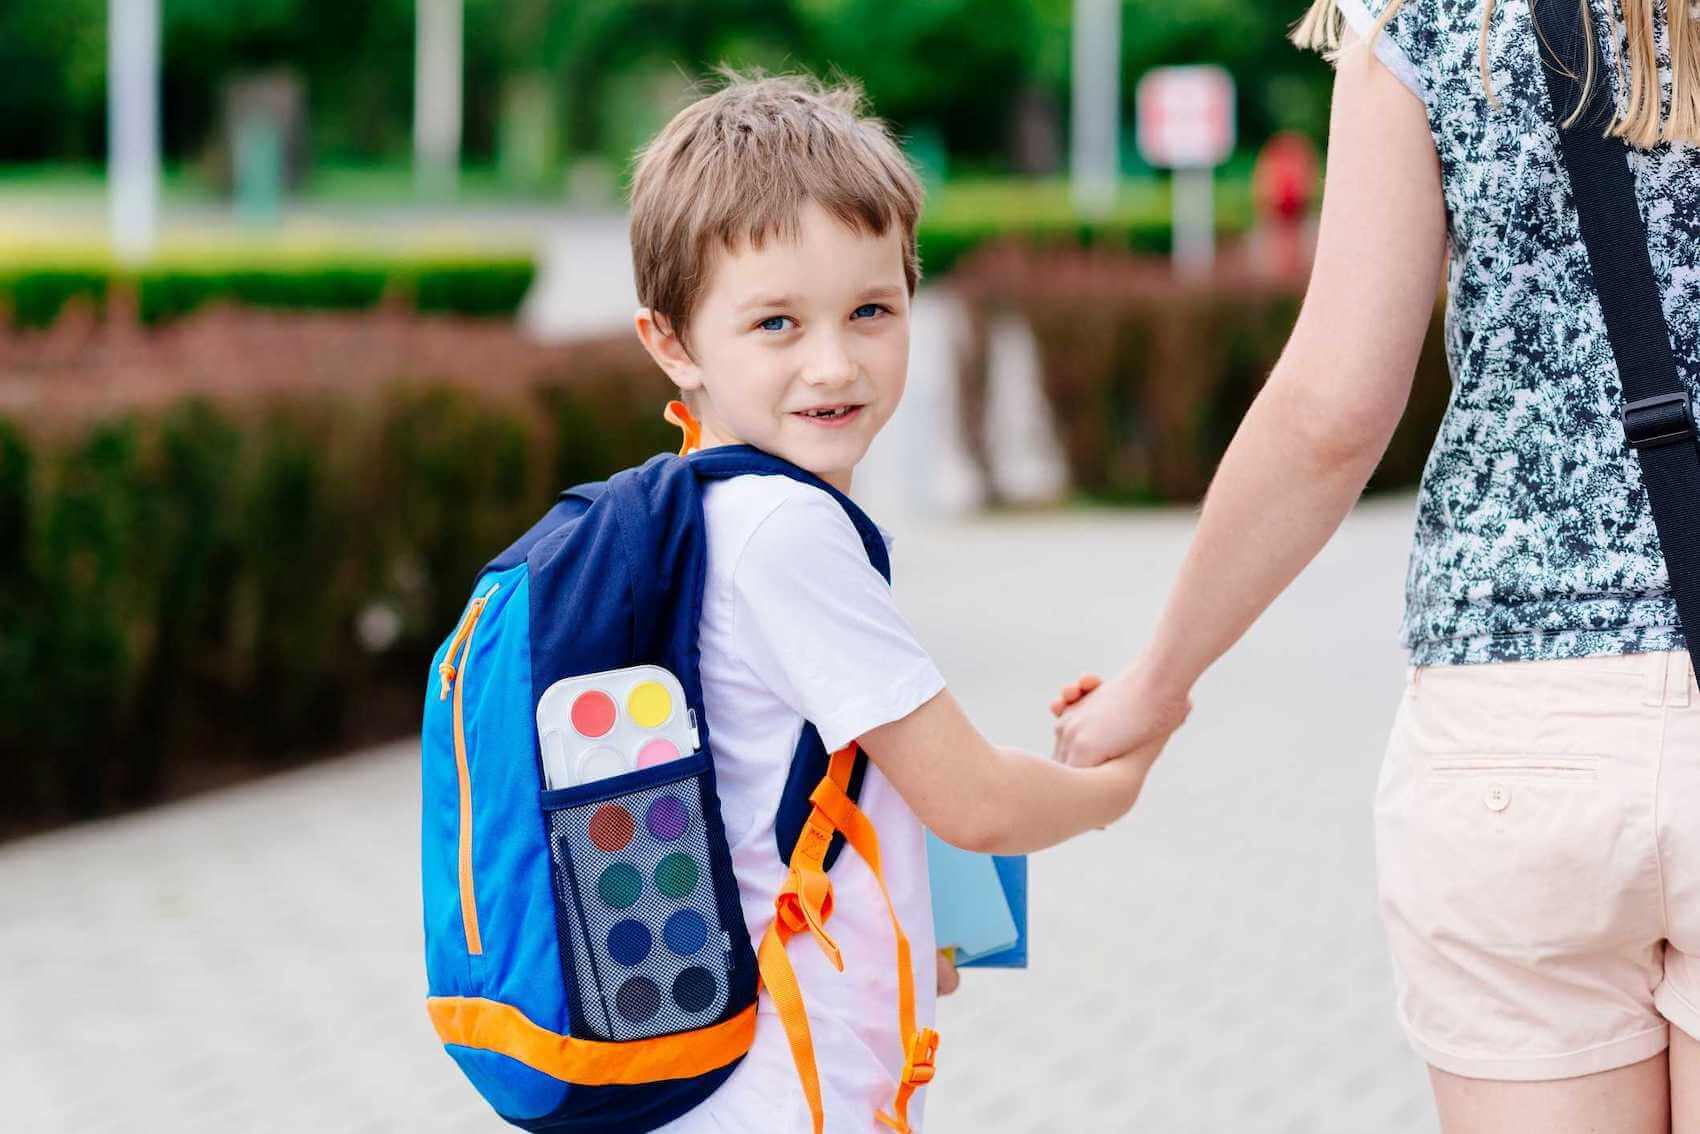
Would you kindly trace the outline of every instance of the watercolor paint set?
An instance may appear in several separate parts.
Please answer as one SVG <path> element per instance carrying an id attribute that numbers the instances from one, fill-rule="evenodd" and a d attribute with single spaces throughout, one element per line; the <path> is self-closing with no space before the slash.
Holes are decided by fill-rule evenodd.
<path id="1" fill-rule="evenodd" d="M 611 1040 L 634 1040 L 691 1030 L 720 1017 L 728 1002 L 732 944 L 719 915 L 705 817 L 707 756 L 698 752 L 699 736 L 678 679 L 662 667 L 638 666 L 556 681 L 538 702 L 537 721 L 546 780 L 544 806 L 550 826 L 557 900 L 565 913 L 564 960 L 575 974 L 579 1014 L 592 1034 Z"/>

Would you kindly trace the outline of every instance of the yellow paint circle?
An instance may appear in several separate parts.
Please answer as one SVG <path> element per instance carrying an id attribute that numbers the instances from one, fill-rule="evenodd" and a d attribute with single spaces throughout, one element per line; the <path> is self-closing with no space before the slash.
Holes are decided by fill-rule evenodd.
<path id="1" fill-rule="evenodd" d="M 636 686 L 629 695 L 627 707 L 630 718 L 640 727 L 648 729 L 658 728 L 669 720 L 673 710 L 671 698 L 665 687 L 655 681 L 647 681 Z"/>

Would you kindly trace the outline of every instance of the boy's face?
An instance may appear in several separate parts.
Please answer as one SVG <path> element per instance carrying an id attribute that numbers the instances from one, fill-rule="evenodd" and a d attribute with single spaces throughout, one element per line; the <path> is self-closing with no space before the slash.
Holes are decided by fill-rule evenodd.
<path id="1" fill-rule="evenodd" d="M 703 431 L 702 446 L 747 443 L 788 460 L 847 493 L 853 469 L 896 408 L 905 387 L 909 333 L 909 299 L 897 226 L 878 238 L 853 229 L 809 201 L 801 211 L 796 241 L 771 238 L 759 250 L 746 246 L 718 253 L 688 331 L 690 353 L 644 309 L 637 314 L 637 331 L 652 355 L 680 388 L 691 392 Z"/>

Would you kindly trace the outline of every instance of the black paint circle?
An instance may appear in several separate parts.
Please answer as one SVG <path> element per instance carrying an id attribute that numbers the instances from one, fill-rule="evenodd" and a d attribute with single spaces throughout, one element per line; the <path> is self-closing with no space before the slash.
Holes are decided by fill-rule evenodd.
<path id="1" fill-rule="evenodd" d="M 690 966 L 681 971 L 673 984 L 673 998 L 687 1012 L 698 1012 L 708 1007 L 714 1000 L 717 989 L 715 978 L 707 969 L 700 966 Z"/>

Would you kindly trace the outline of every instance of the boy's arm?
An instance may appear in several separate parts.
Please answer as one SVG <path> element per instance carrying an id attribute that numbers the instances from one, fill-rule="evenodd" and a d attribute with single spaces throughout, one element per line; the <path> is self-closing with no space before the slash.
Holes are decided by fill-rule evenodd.
<path id="1" fill-rule="evenodd" d="M 1134 804 L 1149 764 L 1136 760 L 1117 760 L 1092 768 L 1071 768 L 1017 749 L 994 746 L 980 734 L 947 688 L 904 717 L 870 730 L 859 739 L 860 745 L 923 823 L 944 841 L 973 852 L 1015 854 L 1042 849 L 1116 820 Z"/>

